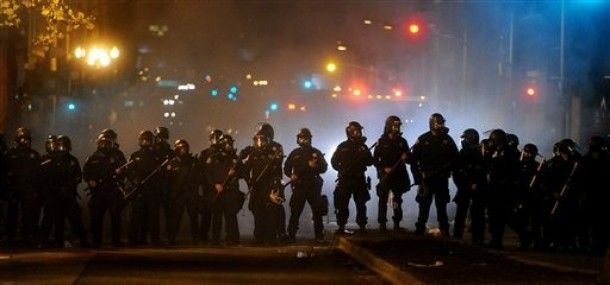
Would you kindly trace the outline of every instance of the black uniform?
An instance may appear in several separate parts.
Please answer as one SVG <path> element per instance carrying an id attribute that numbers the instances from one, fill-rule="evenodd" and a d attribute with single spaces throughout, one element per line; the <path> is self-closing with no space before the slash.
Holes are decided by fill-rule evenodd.
<path id="1" fill-rule="evenodd" d="M 402 195 L 410 190 L 411 181 L 408 174 L 406 164 L 408 162 L 401 158 L 405 154 L 409 160 L 411 152 L 407 141 L 401 135 L 393 139 L 386 133 L 379 139 L 373 155 L 374 164 L 377 169 L 378 177 L 380 181 L 376 188 L 379 199 L 378 206 L 378 222 L 384 225 L 387 221 L 387 207 L 390 202 L 394 211 L 392 219 L 397 227 L 403 217 L 402 204 Z M 393 195 L 392 201 L 388 201 L 390 190 Z M 385 171 L 390 168 L 389 172 Z"/>
<path id="2" fill-rule="evenodd" d="M 8 168 L 7 177 L 7 188 L 8 204 L 7 219 L 6 223 L 7 227 L 7 240 L 10 242 L 14 241 L 17 228 L 17 222 L 21 215 L 20 232 L 21 237 L 27 242 L 32 242 L 37 232 L 40 215 L 40 168 L 41 158 L 38 152 L 28 147 L 19 146 L 11 149 L 7 152 L 6 159 Z"/>
<path id="3" fill-rule="evenodd" d="M 476 244 L 482 244 L 484 241 L 485 219 L 485 176 L 486 170 L 482 151 L 479 144 L 465 147 L 460 150 L 458 159 L 452 176 L 457 187 L 457 192 L 453 201 L 456 203 L 457 207 L 453 234 L 454 238 L 462 238 L 468 211 L 470 208 L 471 223 L 470 230 L 472 234 L 472 241 Z"/>
<path id="4" fill-rule="evenodd" d="M 340 230 L 343 230 L 348 219 L 349 215 L 349 200 L 353 194 L 356 205 L 357 211 L 356 222 L 363 230 L 367 224 L 366 203 L 370 199 L 365 176 L 366 167 L 373 165 L 373 158 L 369 149 L 363 140 L 358 140 L 348 139 L 338 146 L 331 159 L 332 168 L 338 171 L 338 183 L 334 192 L 334 204 L 338 223 Z"/>
<path id="5" fill-rule="evenodd" d="M 159 173 L 162 177 L 160 186 L 161 188 L 161 206 L 163 210 L 163 214 L 165 219 L 166 232 L 168 232 L 169 217 L 170 203 L 170 189 L 167 177 L 163 177 L 164 173 Z M 165 142 L 160 143 L 155 143 L 155 154 L 161 162 L 173 158 L 174 154 L 169 144 Z"/>
<path id="6" fill-rule="evenodd" d="M 607 250 L 610 233 L 607 217 L 601 213 L 610 199 L 609 187 L 610 171 L 610 158 L 607 153 L 600 150 L 593 151 L 589 150 L 582 158 L 582 168 L 584 197 L 583 206 L 585 212 L 584 219 L 580 222 L 590 225 L 591 235 L 591 249 L 593 254 L 600 255 L 604 255 Z"/>
<path id="7" fill-rule="evenodd" d="M 517 188 L 511 200 L 515 201 L 513 205 L 513 215 L 511 223 L 512 227 L 519 236 L 520 248 L 525 249 L 529 247 L 533 237 L 532 230 L 540 228 L 539 221 L 537 221 L 534 213 L 537 209 L 534 207 L 539 206 L 539 200 L 537 188 L 537 185 L 530 185 L 531 181 L 538 173 L 540 163 L 533 159 L 534 158 L 521 160 L 519 164 L 520 168 Z"/>
<path id="8" fill-rule="evenodd" d="M 515 192 L 518 188 L 519 176 L 519 169 L 518 153 L 516 153 L 510 148 L 501 148 L 496 151 L 491 159 L 487 176 L 489 184 L 489 190 L 488 194 L 489 200 L 489 224 L 492 237 L 490 244 L 492 247 L 501 248 L 502 246 L 504 232 L 506 227 L 510 221 L 513 207 L 515 204 Z"/>
<path id="9" fill-rule="evenodd" d="M 212 242 L 216 244 L 220 243 L 220 236 L 224 218 L 226 237 L 227 242 L 234 243 L 239 242 L 239 234 L 237 218 L 237 213 L 242 208 L 244 200 L 244 194 L 239 189 L 238 179 L 242 167 L 235 152 L 223 150 L 215 153 L 208 159 L 206 167 L 206 173 L 207 179 L 214 189 L 211 203 L 212 209 Z M 222 189 L 219 191 L 215 185 L 221 185 Z M 234 172 L 230 177 L 229 173 L 232 168 Z"/>
<path id="10" fill-rule="evenodd" d="M 131 203 L 131 214 L 129 234 L 130 243 L 134 245 L 139 244 L 146 244 L 148 239 L 148 232 L 150 232 L 150 239 L 153 244 L 159 244 L 160 240 L 159 233 L 159 211 L 162 194 L 162 189 L 161 184 L 163 180 L 157 168 L 164 162 L 155 153 L 152 149 L 147 148 L 143 148 L 131 154 L 130 161 L 134 162 L 128 170 L 127 177 L 130 180 L 132 185 L 138 185 L 139 189 Z M 155 171 L 158 171 L 147 181 L 143 180 Z M 140 185 L 143 181 L 145 183 Z"/>
<path id="11" fill-rule="evenodd" d="M 215 155 L 221 151 L 220 145 L 216 144 L 212 144 L 208 148 L 201 151 L 198 158 L 201 169 L 202 188 L 203 194 L 201 197 L 199 210 L 201 215 L 201 223 L 200 238 L 202 242 L 207 243 L 211 227 L 212 211 L 212 201 L 214 197 L 213 185 L 208 181 L 206 173 L 207 171 L 206 167 L 211 160 L 211 157 Z"/>
<path id="12" fill-rule="evenodd" d="M 199 188 L 201 184 L 201 168 L 199 162 L 192 155 L 188 154 L 187 155 L 175 156 L 168 164 L 166 168 L 170 191 L 170 206 L 168 222 L 168 237 L 170 243 L 175 243 L 176 236 L 179 230 L 179 226 L 185 209 L 186 208 L 190 223 L 191 238 L 193 243 L 199 242 L 200 237 L 201 225 L 199 221 L 199 216 L 201 204 L 201 198 L 199 194 Z"/>
<path id="13" fill-rule="evenodd" d="M 100 248 L 102 241 L 102 233 L 105 211 L 109 211 L 111 220 L 112 243 L 115 247 L 121 245 L 121 212 L 122 194 L 119 183 L 119 179 L 115 172 L 121 165 L 125 164 L 124 155 L 118 150 L 96 150 L 86 161 L 83 167 L 83 174 L 84 180 L 88 183 L 91 195 L 89 206 L 91 214 L 91 229 L 93 245 Z"/>
<path id="14" fill-rule="evenodd" d="M 323 239 L 323 234 L 322 211 L 324 206 L 321 195 L 323 180 L 319 175 L 327 171 L 328 165 L 323 155 L 319 150 L 308 145 L 304 145 L 292 151 L 286 160 L 284 166 L 284 174 L 289 177 L 296 175 L 297 180 L 292 181 L 292 195 L 290 201 L 291 214 L 288 229 L 288 234 L 290 239 L 294 240 L 298 228 L 300 216 L 307 200 L 312 210 L 315 235 L 316 239 Z"/>
<path id="15" fill-rule="evenodd" d="M 419 211 L 418 220 L 416 223 L 416 233 L 423 234 L 426 228 L 426 224 L 428 220 L 430 207 L 433 199 L 437 210 L 437 217 L 440 229 L 443 235 L 448 235 L 449 226 L 446 206 L 450 199 L 448 184 L 448 180 L 458 155 L 458 151 L 454 141 L 448 134 L 447 128 L 435 135 L 430 131 L 425 133 L 418 138 L 412 149 L 412 164 L 411 169 L 415 182 L 419 186 L 416 200 L 419 204 Z"/>
<path id="16" fill-rule="evenodd" d="M 82 179 L 82 174 L 79 162 L 75 157 L 68 153 L 58 152 L 47 157 L 43 163 L 42 168 L 42 181 L 44 186 L 42 195 L 44 208 L 44 216 L 41 228 L 41 236 L 44 242 L 49 238 L 49 234 L 54 225 L 55 229 L 55 236 L 53 244 L 58 247 L 63 247 L 64 241 L 64 231 L 65 219 L 68 219 L 71 228 L 76 237 L 78 237 L 82 247 L 88 244 L 85 230 L 81 216 L 81 209 L 77 202 L 77 187 L 80 183 Z"/>
<path id="17" fill-rule="evenodd" d="M 281 168 L 283 157 L 282 149 L 271 145 L 266 145 L 260 148 L 253 148 L 244 164 L 244 172 L 249 185 L 251 189 L 250 191 L 249 209 L 253 212 L 255 220 L 255 225 L 254 234 L 256 242 L 276 242 L 281 228 L 281 216 L 283 212 L 283 206 L 273 202 L 270 197 L 271 191 L 281 189 L 281 182 L 278 178 L 278 173 L 282 174 Z"/>

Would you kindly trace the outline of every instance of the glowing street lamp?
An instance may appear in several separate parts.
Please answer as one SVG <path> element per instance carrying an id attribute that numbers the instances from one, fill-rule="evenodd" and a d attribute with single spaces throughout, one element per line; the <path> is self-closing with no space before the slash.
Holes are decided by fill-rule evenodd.
<path id="1" fill-rule="evenodd" d="M 335 63 L 333 62 L 328 62 L 326 66 L 326 70 L 331 73 L 334 73 L 336 71 L 337 67 Z"/>
<path id="2" fill-rule="evenodd" d="M 81 59 L 85 60 L 86 64 L 98 68 L 103 68 L 109 66 L 113 60 L 117 59 L 120 55 L 120 50 L 115 46 L 109 49 L 104 47 L 100 47 L 95 45 L 88 50 L 80 46 L 77 47 L 74 51 L 74 55 L 77 59 Z"/>

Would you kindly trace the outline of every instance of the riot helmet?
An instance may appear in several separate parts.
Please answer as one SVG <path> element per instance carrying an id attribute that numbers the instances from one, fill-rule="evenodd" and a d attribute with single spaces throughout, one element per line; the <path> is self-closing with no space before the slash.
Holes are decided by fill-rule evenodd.
<path id="1" fill-rule="evenodd" d="M 96 142 L 98 149 L 98 150 L 103 151 L 109 151 L 113 146 L 112 141 L 109 137 L 104 135 L 102 132 L 101 134 L 99 134 L 97 139 Z"/>
<path id="2" fill-rule="evenodd" d="M 443 116 L 439 113 L 435 113 L 430 116 L 429 121 L 429 127 L 430 131 L 441 132 L 445 127 L 445 120 Z"/>
<path id="3" fill-rule="evenodd" d="M 588 144 L 589 153 L 590 152 L 602 152 L 604 147 L 604 139 L 600 136 L 593 136 L 589 139 Z"/>
<path id="4" fill-rule="evenodd" d="M 210 132 L 209 136 L 209 140 L 211 145 L 217 145 L 220 141 L 223 135 L 223 133 L 222 131 L 218 129 L 214 129 L 214 130 Z"/>
<path id="5" fill-rule="evenodd" d="M 190 147 L 188 142 L 184 139 L 178 139 L 180 140 L 176 140 L 174 144 L 174 152 L 179 156 L 184 156 L 189 154 L 190 152 Z"/>
<path id="6" fill-rule="evenodd" d="M 259 125 L 257 131 L 260 131 L 272 141 L 273 141 L 274 137 L 274 130 L 272 126 L 268 123 L 263 123 Z"/>
<path id="7" fill-rule="evenodd" d="M 154 134 L 155 138 L 155 142 L 158 143 L 166 142 L 169 138 L 169 130 L 165 127 L 160 126 L 156 128 L 155 127 Z"/>
<path id="8" fill-rule="evenodd" d="M 60 152 L 65 153 L 69 153 L 71 150 L 71 141 L 68 136 L 62 135 L 61 135 L 57 137 L 57 151 Z"/>
<path id="9" fill-rule="evenodd" d="M 470 128 L 465 130 L 461 136 L 461 142 L 462 148 L 466 148 L 475 146 L 479 144 L 479 132 L 474 129 Z"/>
<path id="10" fill-rule="evenodd" d="M 521 155 L 521 160 L 534 160 L 538 154 L 538 149 L 536 145 L 530 143 L 525 145 L 524 144 Z"/>
<path id="11" fill-rule="evenodd" d="M 305 146 L 311 146 L 311 143 L 312 135 L 309 129 L 307 128 L 301 128 L 299 132 L 296 136 L 297 140 L 297 144 L 302 147 Z"/>
<path id="12" fill-rule="evenodd" d="M 118 137 L 116 132 L 112 129 L 104 129 L 99 133 L 109 139 L 111 144 L 111 147 L 117 147 L 117 139 Z"/>
<path id="13" fill-rule="evenodd" d="M 268 137 L 260 131 L 258 131 L 255 135 L 253 139 L 254 143 L 254 147 L 258 149 L 266 147 L 270 142 L 270 138 Z"/>
<path id="14" fill-rule="evenodd" d="M 235 151 L 234 144 L 234 140 L 231 135 L 226 134 L 224 135 L 223 135 L 221 140 L 220 143 L 222 146 L 224 150 L 224 151 L 229 152 Z"/>
<path id="15" fill-rule="evenodd" d="M 363 128 L 359 123 L 355 121 L 351 121 L 345 129 L 347 138 L 353 140 L 359 140 L 363 138 L 362 132 Z"/>
<path id="16" fill-rule="evenodd" d="M 23 147 L 30 148 L 31 146 L 32 137 L 30 132 L 27 128 L 23 127 L 21 127 L 15 130 L 14 139 L 18 146 Z"/>
<path id="17" fill-rule="evenodd" d="M 47 154 L 50 154 L 56 151 L 57 149 L 57 136 L 55 135 L 48 135 L 46 139 L 45 140 L 45 150 Z"/>
<path id="18" fill-rule="evenodd" d="M 146 131 L 141 131 L 138 138 L 138 145 L 142 148 L 151 148 L 153 145 L 154 139 L 154 135 L 151 131 L 145 130 Z"/>
<path id="19" fill-rule="evenodd" d="M 517 135 L 510 133 L 506 135 L 507 140 L 507 144 L 509 147 L 510 148 L 518 149 L 519 141 L 519 139 Z"/>
<path id="20" fill-rule="evenodd" d="M 506 132 L 501 129 L 494 129 L 490 134 L 489 139 L 490 147 L 492 151 L 498 150 L 506 146 L 507 144 L 507 136 Z"/>
<path id="21" fill-rule="evenodd" d="M 384 127 L 384 133 L 389 134 L 387 133 L 401 134 L 401 132 L 400 128 L 402 124 L 402 123 L 399 117 L 394 115 L 391 115 L 386 119 Z"/>

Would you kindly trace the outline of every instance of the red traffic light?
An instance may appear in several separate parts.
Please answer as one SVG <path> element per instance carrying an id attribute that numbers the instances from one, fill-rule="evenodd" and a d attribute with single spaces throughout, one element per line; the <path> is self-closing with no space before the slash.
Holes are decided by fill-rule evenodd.
<path id="1" fill-rule="evenodd" d="M 534 96 L 536 95 L 536 91 L 535 88 L 532 87 L 528 87 L 526 91 L 527 95 L 530 96 Z"/>
<path id="2" fill-rule="evenodd" d="M 419 26 L 420 25 L 416 23 L 413 23 L 409 24 L 409 31 L 411 34 L 415 34 L 419 33 L 420 29 Z"/>

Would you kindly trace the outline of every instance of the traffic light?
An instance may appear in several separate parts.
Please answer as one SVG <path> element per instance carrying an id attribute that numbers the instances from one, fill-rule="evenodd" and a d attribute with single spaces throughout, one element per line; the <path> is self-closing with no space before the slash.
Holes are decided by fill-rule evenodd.
<path id="1" fill-rule="evenodd" d="M 410 24 L 409 25 L 409 32 L 412 34 L 418 34 L 420 29 L 419 26 L 420 25 L 416 23 L 412 23 Z"/>
<path id="2" fill-rule="evenodd" d="M 278 103 L 274 102 L 273 101 L 270 105 L 269 109 L 272 111 L 276 111 L 280 108 L 279 107 Z"/>
<path id="3" fill-rule="evenodd" d="M 69 102 L 67 105 L 67 107 L 68 111 L 72 112 L 76 110 L 76 104 L 72 102 Z"/>
<path id="4" fill-rule="evenodd" d="M 308 90 L 313 88 L 313 82 L 310 80 L 306 80 L 307 81 L 304 81 L 303 86 L 305 89 L 309 89 Z"/>
<path id="5" fill-rule="evenodd" d="M 533 87 L 531 86 L 526 89 L 526 94 L 529 96 L 535 96 L 536 94 L 536 89 Z"/>
<path id="6" fill-rule="evenodd" d="M 211 96 L 213 97 L 217 97 L 219 94 L 219 90 L 215 88 L 216 89 L 212 89 L 210 92 Z"/>
<path id="7" fill-rule="evenodd" d="M 236 94 L 238 92 L 238 88 L 235 86 L 231 86 L 229 90 L 230 92 L 231 93 Z"/>

